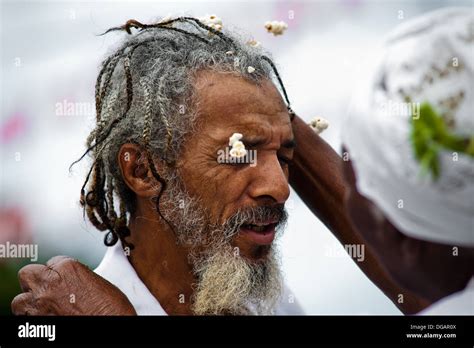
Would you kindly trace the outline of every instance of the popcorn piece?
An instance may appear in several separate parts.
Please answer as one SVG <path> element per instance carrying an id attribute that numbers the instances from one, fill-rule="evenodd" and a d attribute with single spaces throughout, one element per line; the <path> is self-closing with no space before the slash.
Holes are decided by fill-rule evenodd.
<path id="1" fill-rule="evenodd" d="M 315 117 L 309 124 L 309 126 L 318 134 L 322 133 L 324 130 L 328 128 L 329 124 L 329 122 L 325 119 L 321 117 Z"/>
<path id="2" fill-rule="evenodd" d="M 233 146 L 233 144 L 241 139 L 242 139 L 243 135 L 240 133 L 233 133 L 233 134 L 229 139 L 229 146 Z"/>
<path id="3" fill-rule="evenodd" d="M 242 141 L 238 140 L 239 141 L 235 141 L 232 146 L 233 149 L 240 150 L 245 149 L 245 146 Z"/>
<path id="4" fill-rule="evenodd" d="M 244 149 L 240 149 L 232 148 L 229 153 L 231 157 L 237 158 L 241 158 L 246 156 L 247 155 L 247 151 L 244 147 Z"/>
<path id="5" fill-rule="evenodd" d="M 267 32 L 272 33 L 276 36 L 278 35 L 282 35 L 284 32 L 288 27 L 288 26 L 285 22 L 281 21 L 268 21 L 265 23 L 265 27 L 267 30 Z"/>
<path id="6" fill-rule="evenodd" d="M 247 66 L 249 67 L 247 69 L 248 73 L 253 73 L 255 70 L 255 68 L 251 66 Z"/>
<path id="7" fill-rule="evenodd" d="M 233 134 L 229 139 L 229 146 L 231 146 L 232 147 L 229 153 L 230 156 L 234 158 L 241 158 L 246 156 L 247 155 L 247 151 L 244 144 L 240 139 L 242 138 L 242 134 L 238 133 L 233 133 Z"/>
<path id="8" fill-rule="evenodd" d="M 218 31 L 221 31 L 222 29 L 222 20 L 218 17 L 215 15 L 207 15 L 204 17 L 200 18 L 201 23 L 202 22 L 208 26 Z"/>
<path id="9" fill-rule="evenodd" d="M 258 41 L 254 40 L 251 40 L 247 42 L 247 45 L 254 47 L 258 47 L 262 44 Z"/>

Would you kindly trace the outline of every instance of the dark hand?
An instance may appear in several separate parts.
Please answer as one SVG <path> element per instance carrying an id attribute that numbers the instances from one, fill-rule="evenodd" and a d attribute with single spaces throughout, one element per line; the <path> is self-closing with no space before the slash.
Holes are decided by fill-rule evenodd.
<path id="1" fill-rule="evenodd" d="M 14 298 L 11 305 L 13 314 L 18 315 L 136 315 L 135 310 L 125 295 L 115 286 L 99 276 L 84 265 L 77 261 L 65 256 L 56 256 L 48 261 L 46 265 L 36 264 L 27 265 L 20 270 L 18 274 L 20 285 L 23 292 Z"/>

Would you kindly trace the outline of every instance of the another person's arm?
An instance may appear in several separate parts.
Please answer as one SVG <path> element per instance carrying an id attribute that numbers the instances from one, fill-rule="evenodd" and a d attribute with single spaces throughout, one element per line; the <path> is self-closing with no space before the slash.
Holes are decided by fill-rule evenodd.
<path id="1" fill-rule="evenodd" d="M 73 259 L 62 256 L 55 256 L 46 265 L 33 264 L 23 267 L 18 274 L 21 287 L 23 292 L 14 298 L 11 306 L 13 314 L 18 315 L 137 315 L 128 299 L 119 289 L 109 282 L 97 275 L 86 266 Z"/>
<path id="2" fill-rule="evenodd" d="M 354 244 L 365 244 L 362 239 L 351 224 L 344 205 L 345 183 L 342 170 L 342 159 L 334 150 L 301 119 L 296 116 L 293 122 L 293 129 L 297 145 L 292 166 L 290 170 L 290 184 L 309 208 L 328 228 L 343 245 Z M 430 305 L 426 301 L 419 298 L 399 287 L 388 275 L 377 261 L 373 253 L 369 248 L 365 246 L 365 260 L 361 262 L 354 261 L 376 286 L 380 288 L 404 314 L 416 313 Z M 399 303 L 399 294 L 403 294 L 403 303 Z"/>

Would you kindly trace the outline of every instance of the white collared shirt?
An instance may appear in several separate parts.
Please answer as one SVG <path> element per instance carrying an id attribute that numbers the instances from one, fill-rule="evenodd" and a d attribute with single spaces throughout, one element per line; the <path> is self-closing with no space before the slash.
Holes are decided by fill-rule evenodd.
<path id="1" fill-rule="evenodd" d="M 116 245 L 108 248 L 103 259 L 100 264 L 94 271 L 97 274 L 109 281 L 122 291 L 127 297 L 135 309 L 138 315 L 168 315 L 164 310 L 157 299 L 151 293 L 146 286 L 141 280 L 130 263 L 119 240 Z M 291 293 L 285 284 L 281 300 L 275 311 L 275 315 L 301 315 L 305 314 L 299 303 Z"/>

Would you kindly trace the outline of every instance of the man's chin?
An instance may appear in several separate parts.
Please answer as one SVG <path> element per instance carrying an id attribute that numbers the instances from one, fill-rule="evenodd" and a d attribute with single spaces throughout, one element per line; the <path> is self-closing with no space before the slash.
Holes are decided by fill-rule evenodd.
<path id="1" fill-rule="evenodd" d="M 277 232 L 273 229 L 268 231 L 260 232 L 250 231 L 242 227 L 235 236 L 230 244 L 232 245 L 234 255 L 242 257 L 248 262 L 254 263 L 255 262 L 263 262 L 267 260 L 274 245 L 275 236 Z"/>
<path id="2" fill-rule="evenodd" d="M 247 256 L 241 253 L 236 253 L 237 248 L 231 244 L 221 249 L 195 265 L 199 280 L 197 284 L 193 309 L 194 314 L 235 314 L 239 315 L 248 314 L 270 314 L 281 292 L 281 277 L 277 255 L 271 245 L 257 246 L 260 251 L 258 255 Z M 254 310 L 249 309 L 254 306 Z"/>

